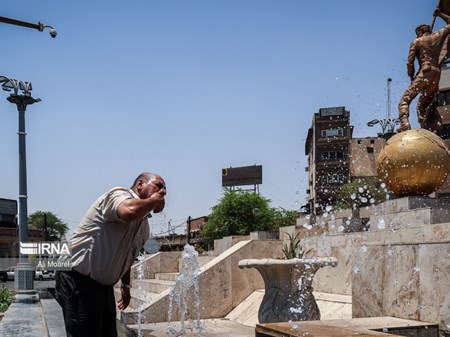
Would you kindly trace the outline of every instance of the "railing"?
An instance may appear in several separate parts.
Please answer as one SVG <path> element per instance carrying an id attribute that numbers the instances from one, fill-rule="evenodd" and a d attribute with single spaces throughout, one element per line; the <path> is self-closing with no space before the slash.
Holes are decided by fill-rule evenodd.
<path id="1" fill-rule="evenodd" d="M 0 237 L 5 237 L 3 236 L 12 237 L 18 237 L 19 233 L 19 232 L 18 228 L 17 228 L 0 227 Z M 40 238 L 44 239 L 44 234 L 43 230 L 33 229 L 28 229 L 28 236 L 34 238 Z"/>
<path id="2" fill-rule="evenodd" d="M 8 228 L 0 227 L 0 236 L 18 236 L 18 229 L 14 228 Z"/>

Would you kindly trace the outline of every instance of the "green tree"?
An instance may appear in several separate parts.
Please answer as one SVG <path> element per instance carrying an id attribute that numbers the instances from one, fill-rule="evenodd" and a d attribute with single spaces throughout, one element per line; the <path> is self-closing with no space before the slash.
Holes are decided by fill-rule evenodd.
<path id="1" fill-rule="evenodd" d="M 345 184 L 341 189 L 339 201 L 334 206 L 335 209 L 355 208 L 377 204 L 386 201 L 387 197 L 387 190 L 382 186 L 382 182 L 376 177 L 363 177 L 355 180 L 355 181 Z"/>
<path id="2" fill-rule="evenodd" d="M 270 207 L 270 200 L 252 192 L 247 192 L 239 190 L 235 191 L 224 188 L 224 193 L 218 204 L 212 207 L 212 212 L 209 216 L 208 221 L 205 225 L 201 233 L 202 236 L 212 240 L 232 235 L 247 235 L 253 231 L 261 231 L 273 229 L 283 226 L 295 224 L 297 216 L 296 212 L 282 209 L 278 210 Z"/>
<path id="3" fill-rule="evenodd" d="M 287 226 L 291 226 L 296 225 L 297 219 L 299 216 L 298 212 L 290 210 L 287 210 L 283 208 L 278 208 L 280 209 L 274 209 L 275 215 L 273 228 L 277 228 Z"/>
<path id="4" fill-rule="evenodd" d="M 51 241 L 55 241 L 60 239 L 68 230 L 68 225 L 51 212 L 37 211 L 28 216 L 28 227 L 34 229 L 43 229 L 47 226 L 47 235 L 46 240 Z"/>

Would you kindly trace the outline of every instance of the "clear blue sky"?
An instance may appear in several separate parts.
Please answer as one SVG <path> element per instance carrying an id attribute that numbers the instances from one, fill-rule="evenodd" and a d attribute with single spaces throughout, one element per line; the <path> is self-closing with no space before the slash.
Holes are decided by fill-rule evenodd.
<path id="1" fill-rule="evenodd" d="M 398 100 L 409 82 L 405 65 L 410 42 L 415 37 L 414 28 L 421 23 L 430 23 L 437 0 L 340 0 L 224 0 L 208 1 L 174 0 L 96 1 L 17 0 L 2 3 L 0 15 L 37 23 L 50 24 L 58 30 L 58 38 L 52 39 L 47 33 L 0 23 L 2 50 L 0 74 L 33 83 L 33 96 L 41 98 L 42 102 L 28 107 L 26 115 L 29 213 L 39 210 L 52 211 L 71 226 L 71 232 L 96 196 L 115 186 L 128 186 L 141 171 L 155 171 L 165 178 L 168 190 L 165 214 L 154 218 L 152 230 L 155 234 L 167 230 L 167 221 L 171 219 L 173 227 L 179 225 L 189 216 L 196 217 L 208 214 L 221 196 L 221 168 L 263 164 L 262 195 L 272 200 L 272 206 L 297 210 L 305 203 L 307 183 L 304 143 L 313 115 L 320 107 L 345 106 L 350 112 L 355 137 L 375 136 L 380 127 L 369 128 L 365 124 L 372 119 L 385 117 L 387 109 L 386 79 L 392 77 L 392 111 L 396 116 Z M 9 94 L 0 90 L 0 198 L 18 199 L 18 128 L 16 107 L 5 100 Z M 442 27 L 443 21 L 438 18 L 436 27 Z M 414 112 L 412 121 L 417 124 Z"/>

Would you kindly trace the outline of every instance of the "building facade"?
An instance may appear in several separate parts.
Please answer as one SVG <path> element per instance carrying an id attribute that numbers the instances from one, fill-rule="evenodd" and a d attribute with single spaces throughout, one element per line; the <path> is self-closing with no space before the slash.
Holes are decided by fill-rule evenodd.
<path id="1" fill-rule="evenodd" d="M 335 204 L 340 198 L 340 191 L 343 185 L 359 178 L 377 177 L 376 159 L 385 142 L 383 138 L 376 137 L 358 138 L 352 138 L 354 128 L 350 124 L 350 112 L 343 107 L 332 107 L 328 108 L 321 108 L 318 113 L 314 114 L 305 145 L 305 153 L 308 157 L 308 166 L 306 170 L 308 174 L 308 184 L 307 195 L 308 199 L 307 212 L 314 214 L 320 214 L 326 211 L 327 206 Z"/>
<path id="2" fill-rule="evenodd" d="M 439 85 L 439 91 L 436 103 L 437 103 L 437 107 L 432 112 L 434 119 L 436 123 L 430 127 L 436 129 L 437 134 L 443 139 L 449 149 L 450 149 L 450 61 L 448 61 L 443 66 L 441 73 L 441 77 Z M 450 174 L 444 183 L 435 193 L 435 197 L 450 197 Z"/>
<path id="3" fill-rule="evenodd" d="M 377 177 L 377 166 L 376 162 L 379 154 L 385 143 L 385 139 L 380 137 L 368 137 L 364 138 L 354 138 L 350 140 L 349 156 L 350 158 L 350 177 L 351 181 L 361 178 L 373 177 Z"/>
<path id="4" fill-rule="evenodd" d="M 318 113 L 313 114 L 312 124 L 308 132 L 307 139 L 305 145 L 305 153 L 308 157 L 308 187 L 307 191 L 308 197 L 308 211 L 314 214 L 320 213 L 323 208 L 334 203 L 336 200 L 340 187 L 350 181 L 349 160 L 349 153 L 350 139 L 352 138 L 353 128 L 350 124 L 350 112 L 345 110 L 345 107 L 332 107 L 328 108 L 321 108 Z"/>
<path id="5" fill-rule="evenodd" d="M 19 256 L 19 230 L 17 222 L 17 200 L 5 199 L 0 198 L 0 258 L 15 258 Z M 28 241 L 44 241 L 45 237 L 44 230 L 28 229 Z"/>

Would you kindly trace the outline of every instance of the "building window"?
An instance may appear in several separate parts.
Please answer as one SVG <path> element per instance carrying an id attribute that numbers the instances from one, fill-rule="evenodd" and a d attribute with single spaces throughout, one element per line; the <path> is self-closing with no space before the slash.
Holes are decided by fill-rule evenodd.
<path id="1" fill-rule="evenodd" d="M 326 161 L 327 160 L 336 160 L 343 159 L 344 157 L 344 152 L 342 151 L 323 151 L 325 152 L 321 152 L 321 159 Z"/>
<path id="2" fill-rule="evenodd" d="M 340 174 L 326 174 L 328 175 L 320 176 L 319 181 L 322 184 L 344 184 L 345 180 L 345 179 L 344 175 Z"/>
<path id="3" fill-rule="evenodd" d="M 450 105 L 450 90 L 446 90 L 438 93 L 438 106 L 441 106 Z"/>
<path id="4" fill-rule="evenodd" d="M 450 137 L 450 125 L 443 125 L 442 129 L 438 130 L 438 135 L 443 139 L 449 139 Z"/>
<path id="5" fill-rule="evenodd" d="M 337 128 L 335 129 L 329 129 L 321 130 L 321 136 L 324 137 L 338 137 L 343 136 L 343 129 L 341 128 Z"/>
<path id="6" fill-rule="evenodd" d="M 372 147 L 367 147 L 367 152 L 370 153 L 374 153 L 374 148 Z"/>

